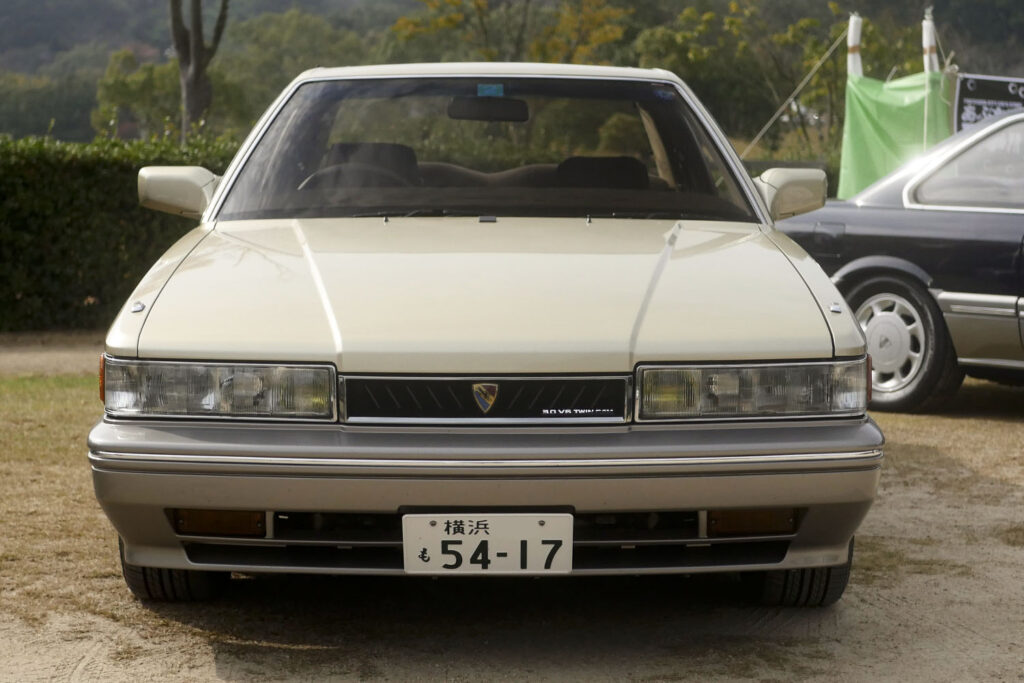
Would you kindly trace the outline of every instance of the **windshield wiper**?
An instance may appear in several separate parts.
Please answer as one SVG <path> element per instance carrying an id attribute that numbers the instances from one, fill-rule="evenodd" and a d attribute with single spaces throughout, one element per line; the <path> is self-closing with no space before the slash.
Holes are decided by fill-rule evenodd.
<path id="1" fill-rule="evenodd" d="M 692 213 L 680 211 L 656 211 L 652 212 L 636 211 L 615 211 L 608 213 L 591 213 L 586 215 L 588 219 L 604 218 L 623 219 L 635 219 L 658 220 L 656 219 L 681 220 L 685 219 L 692 220 L 726 220 L 726 217 L 720 214 L 712 214 Z"/>
<path id="2" fill-rule="evenodd" d="M 464 216 L 474 216 L 481 215 L 477 211 L 459 211 L 441 208 L 420 208 L 409 210 L 385 210 L 370 212 L 363 212 L 350 215 L 355 218 L 370 217 L 394 218 L 427 217 Z"/>

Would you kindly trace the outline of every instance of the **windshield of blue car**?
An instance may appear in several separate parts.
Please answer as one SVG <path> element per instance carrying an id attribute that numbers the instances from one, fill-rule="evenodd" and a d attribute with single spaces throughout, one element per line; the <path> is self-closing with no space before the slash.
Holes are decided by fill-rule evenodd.
<path id="1" fill-rule="evenodd" d="M 725 157 L 672 84 L 624 80 L 477 77 L 473 78 L 404 78 L 313 81 L 299 86 L 280 109 L 241 168 L 218 214 L 220 220 L 303 217 L 440 215 L 644 217 L 747 221 L 757 220 Z"/>

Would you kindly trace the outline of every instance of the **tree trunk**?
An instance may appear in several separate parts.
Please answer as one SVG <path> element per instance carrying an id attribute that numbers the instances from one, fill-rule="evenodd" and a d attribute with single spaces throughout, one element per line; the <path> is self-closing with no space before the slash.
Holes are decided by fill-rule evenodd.
<path id="1" fill-rule="evenodd" d="M 182 8 L 182 0 L 169 0 L 171 35 L 179 66 L 179 73 L 182 97 L 182 118 L 181 137 L 183 143 L 195 126 L 201 123 L 212 102 L 213 97 L 212 86 L 207 69 L 219 46 L 226 23 L 229 0 L 221 0 L 211 45 L 207 45 L 203 34 L 202 17 L 202 0 L 190 0 L 189 27 L 185 23 Z"/>
<path id="2" fill-rule="evenodd" d="M 188 74 L 183 74 L 180 80 L 182 95 L 182 130 L 183 138 L 196 127 L 202 124 L 204 116 L 212 102 L 212 84 L 205 71 L 201 74 L 196 74 L 190 70 Z"/>

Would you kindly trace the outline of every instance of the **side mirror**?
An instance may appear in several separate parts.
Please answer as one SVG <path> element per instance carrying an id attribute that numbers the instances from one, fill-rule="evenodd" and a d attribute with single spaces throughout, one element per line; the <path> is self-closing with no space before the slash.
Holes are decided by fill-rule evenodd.
<path id="1" fill-rule="evenodd" d="M 819 169 L 779 168 L 770 168 L 753 180 L 763 198 L 773 220 L 779 220 L 821 208 L 825 202 L 827 187 L 826 173 Z"/>
<path id="2" fill-rule="evenodd" d="M 204 168 L 195 166 L 150 166 L 140 169 L 138 176 L 138 192 L 140 204 L 145 207 L 198 220 L 206 209 L 221 178 Z"/>

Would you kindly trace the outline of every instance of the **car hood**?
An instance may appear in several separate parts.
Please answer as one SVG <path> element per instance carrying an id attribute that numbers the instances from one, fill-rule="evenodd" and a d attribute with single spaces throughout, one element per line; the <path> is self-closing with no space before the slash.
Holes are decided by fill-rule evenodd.
<path id="1" fill-rule="evenodd" d="M 269 220 L 225 222 L 208 231 L 147 304 L 137 348 L 139 357 L 330 362 L 346 373 L 476 373 L 627 372 L 641 362 L 826 358 L 833 355 L 832 337 L 819 305 L 789 259 L 757 225 L 727 222 L 500 218 L 495 222 L 451 217 L 443 218 Z"/>

